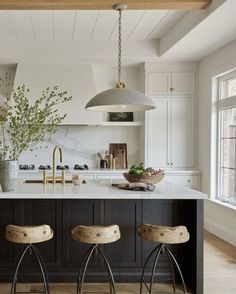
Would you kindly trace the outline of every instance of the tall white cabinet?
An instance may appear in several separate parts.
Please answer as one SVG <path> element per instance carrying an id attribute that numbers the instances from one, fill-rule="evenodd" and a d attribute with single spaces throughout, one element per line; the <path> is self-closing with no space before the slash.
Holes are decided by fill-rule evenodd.
<path id="1" fill-rule="evenodd" d="M 171 98 L 171 117 L 170 134 L 171 138 L 170 151 L 170 162 L 171 166 L 178 168 L 195 168 L 195 136 L 194 127 L 195 129 L 194 102 L 195 102 L 193 98 Z"/>
<path id="2" fill-rule="evenodd" d="M 145 165 L 157 168 L 172 169 L 195 169 L 195 163 L 196 144 L 195 137 L 195 106 L 196 100 L 195 96 L 196 80 L 195 68 L 188 65 L 186 70 L 186 64 L 180 65 L 176 66 L 168 67 L 166 71 L 163 68 L 154 70 L 152 65 L 151 71 L 146 65 L 142 78 L 145 78 L 145 93 L 155 101 L 156 107 L 154 110 L 146 112 L 145 117 L 145 140 L 146 144 L 145 157 Z"/>
<path id="3" fill-rule="evenodd" d="M 195 129 L 194 102 L 195 102 L 193 98 L 184 98 L 155 98 L 156 108 L 146 114 L 146 165 L 158 168 L 167 168 L 171 167 L 176 168 L 195 168 L 195 136 L 194 127 Z"/>

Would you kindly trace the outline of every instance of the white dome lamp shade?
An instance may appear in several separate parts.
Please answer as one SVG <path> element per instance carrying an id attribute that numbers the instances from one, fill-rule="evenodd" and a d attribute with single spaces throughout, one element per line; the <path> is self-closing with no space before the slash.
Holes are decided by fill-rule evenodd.
<path id="1" fill-rule="evenodd" d="M 139 91 L 132 89 L 125 88 L 125 84 L 121 82 L 121 12 L 128 7 L 124 4 L 116 4 L 112 7 L 119 12 L 119 19 L 118 42 L 118 80 L 116 88 L 106 90 L 98 94 L 94 97 L 86 104 L 85 109 L 94 111 L 115 112 L 130 112 L 143 111 L 150 110 L 155 108 L 155 104 L 152 99 L 147 96 L 143 93 Z"/>
<path id="2" fill-rule="evenodd" d="M 115 88 L 113 89 L 109 89 L 100 93 L 90 100 L 86 105 L 86 109 L 97 111 L 116 112 L 132 112 L 150 110 L 155 108 L 155 106 L 151 99 L 145 95 L 141 92 L 136 90 L 125 88 Z"/>

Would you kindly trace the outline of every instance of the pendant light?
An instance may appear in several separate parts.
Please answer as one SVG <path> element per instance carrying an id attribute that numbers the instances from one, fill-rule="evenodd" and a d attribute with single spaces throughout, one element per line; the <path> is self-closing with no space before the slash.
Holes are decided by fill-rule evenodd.
<path id="1" fill-rule="evenodd" d="M 132 89 L 125 88 L 125 84 L 121 80 L 121 52 L 122 48 L 121 27 L 121 21 L 122 11 L 128 7 L 124 4 L 115 4 L 112 8 L 119 12 L 119 18 L 118 25 L 119 23 L 118 32 L 118 80 L 116 88 L 106 90 L 98 94 L 94 97 L 86 104 L 85 108 L 89 110 L 97 111 L 114 112 L 129 112 L 144 111 L 154 109 L 155 105 L 153 101 L 143 93 L 139 91 Z"/>

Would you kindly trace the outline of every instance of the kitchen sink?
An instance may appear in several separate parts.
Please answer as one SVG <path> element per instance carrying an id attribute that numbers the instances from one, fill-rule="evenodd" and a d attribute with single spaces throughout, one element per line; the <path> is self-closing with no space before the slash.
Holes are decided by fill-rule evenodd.
<path id="1" fill-rule="evenodd" d="M 27 184 L 35 184 L 33 183 L 38 184 L 43 184 L 43 180 L 25 180 L 24 183 Z M 72 180 L 65 180 L 65 183 L 68 184 L 73 183 Z M 56 181 L 56 183 L 62 183 L 60 181 Z M 52 181 L 48 181 L 48 183 L 52 183 Z"/>

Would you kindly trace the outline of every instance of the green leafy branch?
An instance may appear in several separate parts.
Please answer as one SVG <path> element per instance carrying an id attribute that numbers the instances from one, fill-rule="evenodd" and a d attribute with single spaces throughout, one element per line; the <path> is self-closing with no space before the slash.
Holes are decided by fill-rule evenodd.
<path id="1" fill-rule="evenodd" d="M 3 98 L 3 102 L 0 106 L 0 126 L 1 130 L 0 149 L 0 160 L 10 159 L 11 160 L 17 160 L 21 154 L 27 150 L 33 150 L 37 149 L 37 144 L 41 143 L 44 141 L 49 140 L 56 130 L 58 125 L 65 119 L 66 115 L 60 113 L 57 107 L 59 105 L 70 101 L 72 97 L 68 95 L 66 91 L 60 92 L 56 86 L 51 89 L 49 87 L 45 89 L 40 97 L 36 99 L 35 103 L 31 104 L 28 98 L 29 92 L 25 85 L 22 85 L 13 90 L 11 98 Z"/>

